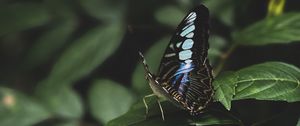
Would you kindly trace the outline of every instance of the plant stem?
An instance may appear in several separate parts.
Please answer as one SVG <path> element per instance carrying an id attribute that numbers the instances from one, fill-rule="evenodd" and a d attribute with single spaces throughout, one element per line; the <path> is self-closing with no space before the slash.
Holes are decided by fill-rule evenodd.
<path id="1" fill-rule="evenodd" d="M 226 61 L 228 58 L 237 47 L 239 45 L 235 44 L 232 44 L 228 50 L 226 50 L 228 51 L 224 53 L 221 57 L 221 59 L 215 70 L 214 75 L 215 76 L 217 76 L 222 70 L 224 66 Z"/>

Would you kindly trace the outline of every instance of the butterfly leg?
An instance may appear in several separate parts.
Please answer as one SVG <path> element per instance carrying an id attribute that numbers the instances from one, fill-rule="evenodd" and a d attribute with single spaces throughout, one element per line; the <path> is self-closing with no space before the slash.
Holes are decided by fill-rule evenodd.
<path id="1" fill-rule="evenodd" d="M 156 99 L 160 109 L 161 113 L 162 119 L 165 120 L 164 116 L 164 112 L 161 104 L 160 103 L 159 98 L 158 100 L 158 96 L 157 99 Z"/>
<path id="2" fill-rule="evenodd" d="M 146 101 L 146 98 L 151 97 L 156 95 L 154 94 L 150 94 L 143 97 L 143 102 L 145 106 L 146 110 L 146 118 L 149 112 L 149 108 Z"/>

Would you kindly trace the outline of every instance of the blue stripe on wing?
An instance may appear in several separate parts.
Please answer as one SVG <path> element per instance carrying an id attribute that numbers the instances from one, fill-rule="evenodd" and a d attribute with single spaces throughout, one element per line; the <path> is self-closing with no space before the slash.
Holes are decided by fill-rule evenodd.
<path id="1" fill-rule="evenodd" d="M 172 82 L 173 87 L 175 87 L 180 95 L 184 95 L 183 94 L 185 90 L 185 88 L 184 88 L 189 81 L 189 78 L 188 73 L 194 69 L 194 64 L 191 62 L 187 63 L 181 63 L 180 67 L 179 68 L 176 72 L 173 77 L 174 78 Z"/>

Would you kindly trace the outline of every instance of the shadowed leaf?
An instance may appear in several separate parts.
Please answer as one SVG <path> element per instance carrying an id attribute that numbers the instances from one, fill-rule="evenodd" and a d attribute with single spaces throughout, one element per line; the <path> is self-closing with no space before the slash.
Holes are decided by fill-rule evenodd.
<path id="1" fill-rule="evenodd" d="M 126 9 L 125 2 L 121 0 L 80 0 L 80 3 L 81 5 L 85 10 L 88 14 L 98 19 L 104 20 L 109 22 L 114 21 L 118 21 L 122 20 L 124 13 Z"/>
<path id="2" fill-rule="evenodd" d="M 226 42 L 224 38 L 223 38 L 219 36 L 213 35 L 209 37 L 209 43 L 208 58 L 210 62 L 210 63 L 213 67 L 216 63 L 218 59 L 219 58 L 220 58 L 222 54 L 222 50 L 225 46 L 226 45 L 225 41 Z"/>
<path id="3" fill-rule="evenodd" d="M 49 76 L 43 83 L 47 85 L 58 84 L 58 85 L 63 84 L 71 84 L 75 81 L 87 75 L 98 66 L 104 62 L 106 58 L 108 58 L 118 47 L 121 41 L 123 34 L 123 30 L 121 25 L 113 23 L 108 25 L 95 28 L 89 31 L 84 35 L 74 42 L 74 44 L 69 47 L 62 55 L 54 66 Z"/>
<path id="4" fill-rule="evenodd" d="M 35 45 L 31 48 L 27 57 L 27 59 L 26 63 L 28 64 L 27 67 L 33 67 L 38 65 L 50 59 L 52 54 L 57 52 L 57 50 L 58 50 L 63 47 L 63 46 L 67 41 L 68 40 L 75 29 L 76 27 L 76 23 L 72 20 L 64 20 L 66 21 L 61 21 L 61 22 L 53 27 L 47 31 L 42 35 L 39 37 Z"/>
<path id="5" fill-rule="evenodd" d="M 0 19 L 1 17 L 0 24 L 0 36 L 18 32 L 24 30 L 43 25 L 47 23 L 50 19 L 50 15 L 47 9 L 43 4 L 31 3 L 17 3 L 13 4 L 4 4 L 0 5 Z"/>
<path id="6" fill-rule="evenodd" d="M 107 125 L 108 126 L 129 126 L 127 125 L 136 126 L 151 126 L 155 125 L 170 126 L 196 125 L 201 125 L 206 126 L 204 125 L 228 124 L 240 124 L 240 121 L 233 117 L 233 116 L 220 112 L 210 112 L 204 113 L 199 117 L 191 117 L 188 113 L 188 112 L 182 110 L 176 107 L 172 104 L 169 102 L 162 102 L 162 106 L 165 114 L 165 121 L 162 120 L 161 114 L 157 103 L 155 99 L 155 97 L 151 97 L 147 99 L 147 104 L 149 107 L 149 112 L 147 116 L 147 118 L 145 114 L 145 107 L 142 101 L 139 102 L 131 107 L 131 109 L 125 114 L 115 119 L 110 121 Z"/>
<path id="7" fill-rule="evenodd" d="M 185 14 L 184 12 L 177 7 L 175 6 L 165 6 L 167 7 L 163 7 L 156 11 L 155 16 L 156 20 L 157 20 L 162 23 L 162 24 L 167 25 L 174 27 L 174 30 L 183 18 L 184 18 Z"/>
<path id="8" fill-rule="evenodd" d="M 119 84 L 110 80 L 98 80 L 93 83 L 93 85 L 89 92 L 89 104 L 91 111 L 92 115 L 98 120 L 101 122 L 106 123 L 110 120 L 119 116 L 125 113 L 129 109 L 132 104 L 134 100 L 133 96 L 127 89 L 123 87 Z"/>
<path id="9" fill-rule="evenodd" d="M 233 26 L 234 24 L 234 6 L 235 0 L 221 0 L 223 1 L 215 0 L 204 0 L 203 3 L 209 9 L 212 16 L 213 17 L 215 17 L 219 19 L 225 24 L 228 26 Z"/>
<path id="10" fill-rule="evenodd" d="M 68 87 L 64 86 L 55 87 L 55 85 L 42 85 L 45 87 L 39 86 L 36 94 L 39 99 L 43 105 L 47 107 L 51 111 L 53 115 L 60 116 L 61 118 L 72 119 L 78 119 L 82 116 L 83 112 L 83 107 L 82 102 L 78 94 Z"/>

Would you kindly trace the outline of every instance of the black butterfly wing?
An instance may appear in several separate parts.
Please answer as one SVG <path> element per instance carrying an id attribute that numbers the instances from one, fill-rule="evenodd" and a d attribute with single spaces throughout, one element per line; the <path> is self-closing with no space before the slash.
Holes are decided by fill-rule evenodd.
<path id="1" fill-rule="evenodd" d="M 212 86 L 212 79 L 213 79 L 210 66 L 207 58 L 207 54 L 209 46 L 208 44 L 209 24 L 209 14 L 208 10 L 205 6 L 201 5 L 190 11 L 188 15 L 183 19 L 177 28 L 176 32 L 173 36 L 167 48 L 161 61 L 157 78 L 161 85 L 175 100 L 177 102 L 183 107 L 187 109 L 192 113 L 196 113 L 201 111 L 211 99 L 213 93 Z"/>

